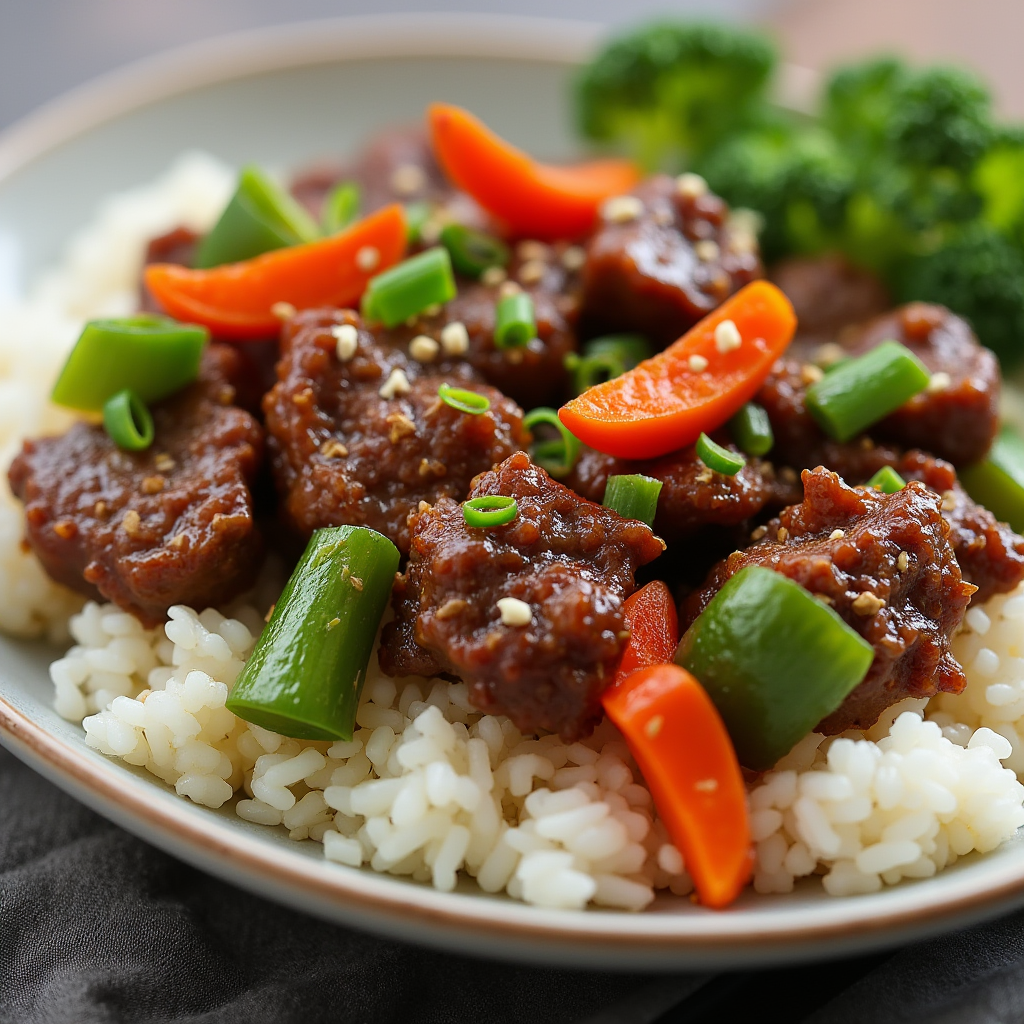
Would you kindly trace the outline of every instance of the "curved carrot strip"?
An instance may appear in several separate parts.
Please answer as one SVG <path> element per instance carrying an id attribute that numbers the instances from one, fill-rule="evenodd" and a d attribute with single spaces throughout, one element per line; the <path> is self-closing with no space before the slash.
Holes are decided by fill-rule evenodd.
<path id="1" fill-rule="evenodd" d="M 652 794 L 657 809 L 675 845 L 682 851 L 686 869 L 692 878 L 702 905 L 722 909 L 734 900 L 750 878 L 753 865 L 746 792 L 741 770 L 724 724 L 710 698 L 692 675 L 673 663 L 641 668 L 608 689 L 602 697 L 605 711 L 624 736 Z"/>
<path id="2" fill-rule="evenodd" d="M 631 632 L 617 670 L 614 686 L 638 668 L 671 662 L 674 657 L 679 640 L 678 618 L 675 602 L 667 585 L 659 579 L 647 584 L 628 598 L 624 606 L 624 613 Z"/>
<path id="3" fill-rule="evenodd" d="M 457 106 L 435 103 L 430 106 L 428 114 L 434 152 L 449 179 L 501 222 L 511 235 L 546 240 L 582 237 L 594 226 L 601 203 L 610 197 L 630 191 L 639 179 L 639 171 L 633 163 L 618 159 L 599 160 L 565 167 L 540 164 L 499 137 L 471 114 Z"/>
<path id="4" fill-rule="evenodd" d="M 665 350 L 618 377 L 588 389 L 558 410 L 561 421 L 579 440 L 603 453 L 623 458 L 647 458 L 663 455 L 696 441 L 700 434 L 720 427 L 755 395 L 773 363 L 787 348 L 796 327 L 796 318 L 789 300 L 776 286 L 766 281 L 755 281 L 741 289 Z M 721 351 L 716 341 L 716 328 L 727 319 L 734 323 L 742 340 L 739 346 Z"/>
<path id="5" fill-rule="evenodd" d="M 317 241 L 276 250 L 246 261 L 200 270 L 169 264 L 153 264 L 145 268 L 145 284 L 166 312 L 177 319 L 206 325 L 216 337 L 231 339 L 254 339 L 276 335 L 281 323 L 272 311 L 275 304 L 283 302 L 300 309 L 326 305 L 349 306 L 357 303 L 371 277 L 402 259 L 406 244 L 406 227 L 401 206 L 396 204 L 377 211 L 339 234 Z M 366 260 L 365 251 L 376 250 L 376 259 Z"/>

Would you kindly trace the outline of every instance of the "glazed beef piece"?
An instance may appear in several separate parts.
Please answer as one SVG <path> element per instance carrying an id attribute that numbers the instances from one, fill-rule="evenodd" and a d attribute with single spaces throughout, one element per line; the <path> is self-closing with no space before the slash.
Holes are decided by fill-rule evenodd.
<path id="1" fill-rule="evenodd" d="M 811 359 L 817 346 L 835 342 L 846 327 L 862 323 L 889 310 L 892 304 L 884 285 L 873 273 L 853 266 L 840 254 L 827 254 L 822 256 L 806 258 L 800 257 L 784 260 L 771 268 L 768 277 L 785 293 L 792 303 L 798 320 L 797 333 L 790 350 Z"/>
<path id="2" fill-rule="evenodd" d="M 259 468 L 263 446 L 262 430 L 250 415 L 233 405 L 237 354 L 226 346 L 211 346 L 205 354 L 199 381 L 152 407 L 156 437 L 150 449 L 136 454 L 118 449 L 101 427 L 79 422 L 62 436 L 27 441 L 8 471 L 12 491 L 25 503 L 27 540 L 52 578 L 92 597 L 113 601 L 152 627 L 163 621 L 168 606 L 185 603 L 198 609 L 223 604 L 251 584 L 261 561 L 262 543 L 254 521 L 251 486 Z"/>
<path id="3" fill-rule="evenodd" d="M 601 717 L 599 696 L 612 677 L 628 635 L 622 605 L 633 589 L 635 568 L 659 556 L 664 548 L 646 525 L 623 519 L 613 512 L 585 501 L 552 479 L 521 451 L 474 481 L 469 497 L 504 494 L 517 498 L 518 516 L 507 525 L 483 529 L 468 527 L 459 503 L 447 497 L 411 517 L 412 544 L 408 566 L 393 592 L 395 619 L 384 628 L 381 651 L 381 668 L 392 675 L 454 673 L 469 683 L 472 703 L 489 714 L 505 714 L 525 733 L 548 729 L 571 741 L 586 735 Z M 498 601 L 516 599 L 504 615 Z M 530 613 L 528 622 L 515 617 L 517 610 Z"/>
<path id="4" fill-rule="evenodd" d="M 351 310 L 312 310 L 298 314 L 282 330 L 282 358 L 278 366 L 278 382 L 264 399 L 272 466 L 287 518 L 303 535 L 323 526 L 354 524 L 367 526 L 387 535 L 404 552 L 408 551 L 410 534 L 405 518 L 423 501 L 433 503 L 442 497 L 463 498 L 472 478 L 528 444 L 520 409 L 496 390 L 484 384 L 464 365 L 441 373 L 409 358 L 402 350 L 382 345 Z M 461 413 L 438 398 L 438 386 L 445 381 L 487 396 L 491 408 L 479 416 Z M 346 324 L 357 329 L 358 348 L 344 363 L 337 354 L 339 328 Z"/>
<path id="5" fill-rule="evenodd" d="M 978 587 L 972 602 L 979 604 L 995 594 L 1012 591 L 1024 578 L 1024 538 L 1013 531 L 1008 524 L 999 522 L 993 514 L 975 502 L 962 488 L 952 465 L 925 452 L 914 450 L 906 453 L 895 467 L 904 479 L 921 481 L 940 496 L 940 510 L 950 527 L 950 540 L 964 579 Z"/>
<path id="6" fill-rule="evenodd" d="M 677 180 L 661 174 L 646 180 L 634 191 L 643 208 L 637 217 L 614 213 L 603 222 L 589 241 L 583 275 L 582 314 L 585 335 L 634 330 L 647 336 L 656 346 L 663 347 L 676 339 L 741 286 L 761 275 L 761 263 L 751 234 L 729 229 L 727 204 L 715 194 L 681 186 Z"/>
<path id="7" fill-rule="evenodd" d="M 867 675 L 837 710 L 820 723 L 816 729 L 829 735 L 872 726 L 884 709 L 906 697 L 924 697 L 939 692 L 960 692 L 965 684 L 964 672 L 949 652 L 949 639 L 961 622 L 975 587 L 964 581 L 948 538 L 949 527 L 940 513 L 940 497 L 917 481 L 890 495 L 863 488 L 848 487 L 834 472 L 819 469 L 803 473 L 804 499 L 765 526 L 763 538 L 717 565 L 701 590 L 691 596 L 681 611 L 684 626 L 693 621 L 727 579 L 747 565 L 763 565 L 787 576 L 827 603 L 874 647 L 875 656 Z"/>
<path id="8" fill-rule="evenodd" d="M 872 434 L 905 447 L 921 447 L 961 467 L 983 459 L 997 434 L 1000 373 L 995 354 L 980 345 L 966 322 L 942 306 L 914 302 L 872 321 L 844 339 L 844 346 L 854 355 L 862 354 L 887 339 L 897 340 L 916 354 L 933 374 L 933 386 L 911 400 L 872 429 Z"/>

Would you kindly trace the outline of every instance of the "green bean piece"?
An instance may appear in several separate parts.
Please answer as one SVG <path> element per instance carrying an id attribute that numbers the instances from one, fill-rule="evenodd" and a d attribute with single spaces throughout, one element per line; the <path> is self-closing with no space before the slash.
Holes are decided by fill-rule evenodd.
<path id="1" fill-rule="evenodd" d="M 849 360 L 825 375 L 806 391 L 806 406 L 825 432 L 839 441 L 847 441 L 892 412 L 926 388 L 930 380 L 930 373 L 917 356 L 899 342 L 888 340 L 858 358 Z"/>
<path id="2" fill-rule="evenodd" d="M 99 412 L 113 395 L 127 389 L 133 391 L 143 402 L 151 403 L 179 390 L 197 378 L 203 350 L 209 338 L 209 332 L 205 327 L 181 323 L 162 316 L 144 314 L 132 317 L 89 321 L 85 326 L 58 377 L 50 398 L 56 404 L 83 411 Z"/>
<path id="3" fill-rule="evenodd" d="M 363 317 L 381 322 L 387 327 L 393 327 L 415 316 L 431 306 L 447 302 L 456 295 L 456 287 L 450 258 L 446 249 L 440 246 L 429 249 L 394 266 L 371 279 L 362 300 Z"/>
<path id="4" fill-rule="evenodd" d="M 879 490 L 886 494 L 894 493 L 906 487 L 906 482 L 891 466 L 884 466 L 873 475 L 867 482 L 866 486 Z"/>
<path id="5" fill-rule="evenodd" d="M 303 739 L 351 739 L 359 698 L 380 622 L 389 600 L 399 560 L 399 550 L 383 535 L 364 527 L 342 526 L 316 530 L 282 593 L 268 623 L 232 689 L 226 705 L 236 716 L 277 733 Z"/>
<path id="6" fill-rule="evenodd" d="M 105 404 L 103 410 L 104 429 L 119 448 L 129 451 L 140 451 L 148 449 L 153 443 L 155 431 L 153 419 L 146 405 L 131 391 L 126 389 L 111 397 Z"/>
<path id="7" fill-rule="evenodd" d="M 696 452 L 701 461 L 711 470 L 727 476 L 732 476 L 739 472 L 746 464 L 746 460 L 743 455 L 734 452 L 718 444 L 702 432 L 696 443 Z"/>
<path id="8" fill-rule="evenodd" d="M 333 235 L 347 228 L 358 218 L 361 199 L 361 191 L 359 185 L 352 181 L 343 181 L 334 187 L 325 200 L 321 218 L 321 227 L 323 235 Z"/>
<path id="9" fill-rule="evenodd" d="M 990 511 L 1000 520 L 1006 522 L 1018 533 L 1024 532 L 1024 439 L 1011 427 L 1007 425 L 1002 428 L 986 458 L 980 462 L 959 471 L 960 481 L 971 497 Z"/>
<path id="10" fill-rule="evenodd" d="M 722 716 L 742 766 L 757 772 L 769 769 L 840 704 L 864 678 L 874 658 L 874 648 L 839 617 L 837 613 L 791 579 L 762 566 L 747 566 L 726 582 L 681 639 L 675 661 L 699 679 Z"/>
<path id="11" fill-rule="evenodd" d="M 525 292 L 517 292 L 500 298 L 496 306 L 494 335 L 495 348 L 508 349 L 527 345 L 537 334 L 533 298 Z"/>
<path id="12" fill-rule="evenodd" d="M 663 481 L 640 474 L 623 474 L 609 476 L 602 502 L 603 505 L 615 511 L 624 518 L 638 520 L 652 526 L 655 518 L 659 496 L 663 486 Z"/>
<path id="13" fill-rule="evenodd" d="M 306 210 L 284 189 L 273 181 L 257 166 L 249 165 L 242 169 L 236 189 L 217 223 L 200 243 L 195 260 L 196 268 L 205 268 L 246 260 L 266 252 L 316 239 L 320 235 L 317 226 Z"/>
<path id="14" fill-rule="evenodd" d="M 506 267 L 510 258 L 510 251 L 502 241 L 484 232 L 455 223 L 450 223 L 443 228 L 440 235 L 441 244 L 448 250 L 456 271 L 469 277 L 478 278 L 483 272 L 491 267 Z"/>
<path id="15" fill-rule="evenodd" d="M 748 455 L 758 457 L 766 455 L 771 449 L 774 443 L 774 436 L 767 412 L 762 406 L 749 401 L 730 420 L 729 427 L 738 447 Z"/>

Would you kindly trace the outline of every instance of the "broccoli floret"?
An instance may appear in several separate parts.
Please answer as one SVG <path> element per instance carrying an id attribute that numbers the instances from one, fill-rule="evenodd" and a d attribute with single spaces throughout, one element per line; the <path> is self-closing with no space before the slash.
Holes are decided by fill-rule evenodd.
<path id="1" fill-rule="evenodd" d="M 996 133 L 992 146 L 979 162 L 974 174 L 974 184 L 983 199 L 982 219 L 1014 240 L 1024 246 L 1024 128 L 1016 126 L 1001 129 Z"/>
<path id="2" fill-rule="evenodd" d="M 714 144 L 748 121 L 763 99 L 764 89 L 777 61 L 774 48 L 763 36 L 728 26 L 709 23 L 686 24 L 657 21 L 613 41 L 581 73 L 576 83 L 577 120 L 584 135 L 594 140 L 623 146 L 648 170 L 678 168 L 706 153 Z"/>
<path id="3" fill-rule="evenodd" d="M 1024 355 L 1024 256 L 1020 249 L 994 228 L 979 222 L 973 224 L 932 254 L 911 260 L 899 288 L 900 301 L 922 300 L 943 304 L 969 321 L 982 343 L 993 349 L 1006 367 L 1019 363 Z"/>
<path id="4" fill-rule="evenodd" d="M 909 72 L 902 60 L 894 57 L 883 57 L 840 68 L 834 72 L 826 86 L 821 115 L 822 122 L 851 154 L 856 154 L 861 161 L 868 161 L 883 148 L 887 140 L 895 98 L 906 82 Z"/>

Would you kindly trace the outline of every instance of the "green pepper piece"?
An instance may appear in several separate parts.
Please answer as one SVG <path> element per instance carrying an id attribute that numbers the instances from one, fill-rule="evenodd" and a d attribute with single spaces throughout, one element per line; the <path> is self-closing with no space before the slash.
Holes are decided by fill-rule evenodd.
<path id="1" fill-rule="evenodd" d="M 658 501 L 663 485 L 663 481 L 641 474 L 609 475 L 602 502 L 605 507 L 612 509 L 624 518 L 638 520 L 652 527 L 656 515 Z"/>
<path id="2" fill-rule="evenodd" d="M 217 223 L 200 243 L 195 260 L 196 268 L 205 268 L 246 260 L 272 250 L 315 240 L 319 235 L 317 226 L 305 209 L 286 191 L 266 176 L 258 167 L 251 165 L 242 169 L 236 189 Z"/>
<path id="3" fill-rule="evenodd" d="M 833 711 L 864 678 L 873 660 L 874 649 L 831 609 L 789 578 L 761 566 L 747 566 L 727 581 L 682 638 L 675 660 L 700 680 L 718 709 L 733 740 L 740 763 L 755 772 L 769 769 L 824 718 Z"/>
<path id="4" fill-rule="evenodd" d="M 282 593 L 269 622 L 233 688 L 225 706 L 238 717 L 281 734 L 303 739 L 351 739 L 366 670 L 383 614 L 389 600 L 400 555 L 391 540 L 365 527 L 342 526 L 317 530 Z"/>
<path id="5" fill-rule="evenodd" d="M 343 181 L 332 189 L 324 202 L 321 220 L 322 234 L 333 235 L 343 230 L 353 223 L 358 217 L 362 191 L 357 183 L 350 181 Z"/>
<path id="6" fill-rule="evenodd" d="M 990 511 L 1000 520 L 1006 522 L 1018 533 L 1024 531 L 1024 440 L 1010 425 L 1004 425 L 984 461 L 959 471 L 960 481 L 972 498 Z"/>
<path id="7" fill-rule="evenodd" d="M 143 314 L 128 318 L 96 320 L 87 323 L 59 375 L 51 394 L 51 400 L 56 404 L 83 411 L 100 411 L 111 397 L 125 390 L 130 390 L 144 403 L 150 404 L 179 390 L 197 377 L 203 350 L 210 334 L 205 327 L 181 323 L 162 316 Z"/>
<path id="8" fill-rule="evenodd" d="M 867 482 L 865 486 L 879 490 L 886 494 L 891 494 L 903 489 L 906 485 L 906 481 L 891 466 L 882 466 Z"/>

